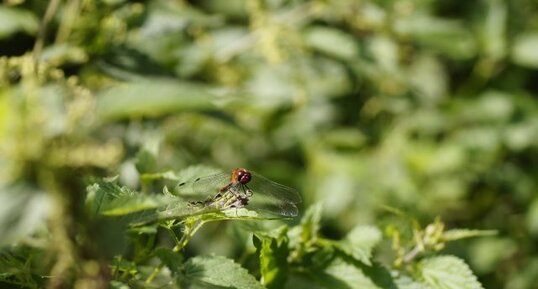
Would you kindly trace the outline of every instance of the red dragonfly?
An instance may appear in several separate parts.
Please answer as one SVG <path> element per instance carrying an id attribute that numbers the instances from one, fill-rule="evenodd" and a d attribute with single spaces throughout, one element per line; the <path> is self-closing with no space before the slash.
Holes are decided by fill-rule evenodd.
<path id="1" fill-rule="evenodd" d="M 206 208 L 216 210 L 224 210 L 232 208 L 244 208 L 266 214 L 288 217 L 294 217 L 298 215 L 298 211 L 297 204 L 301 202 L 301 198 L 296 190 L 272 181 L 256 173 L 243 168 L 236 168 L 230 173 L 221 173 L 204 177 L 197 178 L 191 181 L 179 183 L 176 187 L 176 191 L 181 195 L 193 196 L 210 195 L 206 200 L 189 201 L 188 206 L 194 209 L 199 209 Z"/>

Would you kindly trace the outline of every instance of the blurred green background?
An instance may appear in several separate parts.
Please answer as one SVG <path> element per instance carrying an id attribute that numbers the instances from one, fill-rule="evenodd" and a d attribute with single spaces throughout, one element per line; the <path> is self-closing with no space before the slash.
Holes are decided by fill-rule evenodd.
<path id="1" fill-rule="evenodd" d="M 5 0 L 0 8 L 0 205 L 0 244 L 5 246 L 43 228 L 43 220 L 50 220 L 51 243 L 66 238 L 66 228 L 84 231 L 85 220 L 80 210 L 84 197 L 84 180 L 91 176 L 110 176 L 118 174 L 123 184 L 140 189 L 139 174 L 177 170 L 196 164 L 226 169 L 245 167 L 300 190 L 304 200 L 301 210 L 320 201 L 324 206 L 323 234 L 338 239 L 357 224 L 383 224 L 394 219 L 382 206 L 396 207 L 426 225 L 439 215 L 448 227 L 498 230 L 498 236 L 461 241 L 446 251 L 465 258 L 486 288 L 536 288 L 538 277 L 538 53 L 538 2 L 531 0 L 434 1 L 430 0 L 301 0 L 157 1 L 90 0 L 43 1 Z M 205 227 L 188 246 L 191 254 L 212 252 L 240 259 L 246 238 L 237 235 L 236 224 L 224 223 Z"/>

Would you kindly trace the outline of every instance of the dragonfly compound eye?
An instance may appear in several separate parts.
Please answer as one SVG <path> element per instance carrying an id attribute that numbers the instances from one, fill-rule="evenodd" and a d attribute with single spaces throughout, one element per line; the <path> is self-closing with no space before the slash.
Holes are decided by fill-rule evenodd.
<path id="1" fill-rule="evenodd" d="M 250 182 L 251 178 L 251 173 L 249 171 L 245 170 L 242 170 L 238 171 L 238 181 L 242 184 L 246 184 Z"/>

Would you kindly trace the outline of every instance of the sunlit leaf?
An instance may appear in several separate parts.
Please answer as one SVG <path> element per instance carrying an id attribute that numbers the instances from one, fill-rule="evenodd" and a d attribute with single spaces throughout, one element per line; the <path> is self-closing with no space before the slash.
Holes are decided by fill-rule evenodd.
<path id="1" fill-rule="evenodd" d="M 340 258 L 336 258 L 323 272 L 312 276 L 327 288 L 344 289 L 382 289 L 382 287 L 378 286 L 370 277 L 358 267 L 350 263 L 346 262 Z"/>
<path id="2" fill-rule="evenodd" d="M 442 52 L 448 56 L 458 59 L 467 59 L 475 55 L 476 51 L 476 44 L 470 31 L 466 28 L 462 22 L 455 20 L 451 20 L 425 15 L 418 14 L 407 17 L 402 17 L 394 20 L 395 29 L 401 36 L 409 37 L 428 48 L 433 50 Z"/>
<path id="3" fill-rule="evenodd" d="M 170 79 L 154 79 L 120 84 L 105 91 L 100 94 L 98 100 L 98 112 L 104 119 L 111 119 L 141 117 L 153 117 L 165 115 L 188 110 L 196 110 L 209 109 L 213 108 L 213 101 L 217 95 L 208 87 L 203 85 L 191 83 L 175 81 Z"/>
<path id="4" fill-rule="evenodd" d="M 483 2 L 486 4 L 485 15 L 481 27 L 482 47 L 486 55 L 494 59 L 498 59 L 502 57 L 506 54 L 507 45 L 506 32 L 508 11 L 506 3 L 501 0 L 490 0 Z"/>
<path id="5" fill-rule="evenodd" d="M 518 243 L 510 238 L 505 238 L 495 237 L 493 238 L 483 238 L 475 240 L 469 247 L 470 256 L 469 261 L 473 268 L 478 273 L 483 273 L 490 272 L 499 266 L 504 261 L 513 257 L 518 250 Z"/>
<path id="6" fill-rule="evenodd" d="M 121 187 L 112 180 L 106 180 L 102 181 L 98 181 L 87 187 L 88 194 L 86 201 L 86 206 L 92 214 L 99 214 L 111 216 L 120 216 L 155 208 L 161 205 L 161 201 L 157 196 L 143 195 L 125 187 Z"/>
<path id="7" fill-rule="evenodd" d="M 381 241 L 382 235 L 379 229 L 375 227 L 371 226 L 357 226 L 349 232 L 345 239 L 341 241 L 336 243 L 337 247 L 357 260 L 363 262 L 364 264 L 371 265 L 371 261 L 372 251 L 375 246 Z"/>
<path id="8" fill-rule="evenodd" d="M 287 259 L 289 254 L 288 241 L 285 237 L 285 229 L 280 238 L 273 238 L 268 236 L 258 235 L 253 235 L 253 241 L 258 253 L 260 260 L 261 283 L 268 289 L 278 288 L 282 288 L 288 274 L 288 266 Z"/>
<path id="9" fill-rule="evenodd" d="M 293 228 L 290 232 L 290 240 L 292 244 L 300 243 L 303 244 L 315 240 L 318 236 L 320 225 L 322 210 L 322 203 L 317 204 L 312 206 L 305 212 L 300 225 Z"/>
<path id="10" fill-rule="evenodd" d="M 38 27 L 38 19 L 34 14 L 29 11 L 13 7 L 4 6 L 0 6 L 0 39 L 8 37 L 13 34 L 19 32 L 24 32 L 28 34 L 36 34 Z"/>
<path id="11" fill-rule="evenodd" d="M 423 283 L 419 281 L 413 279 L 407 276 L 397 276 L 399 277 L 395 278 L 395 282 L 397 286 L 398 289 L 431 289 L 430 287 Z"/>
<path id="12" fill-rule="evenodd" d="M 420 262 L 420 273 L 425 283 L 426 283 L 434 289 L 484 289 L 478 281 L 476 277 L 472 272 L 467 264 L 462 260 L 453 256 L 440 256 L 428 258 Z"/>
<path id="13" fill-rule="evenodd" d="M 460 239 L 475 237 L 488 236 L 492 236 L 497 234 L 497 231 L 493 230 L 480 230 L 460 229 L 453 229 L 443 232 L 442 238 L 447 241 L 459 240 Z"/>
<path id="14" fill-rule="evenodd" d="M 202 283 L 229 288 L 246 289 L 262 289 L 264 288 L 253 276 L 249 274 L 247 270 L 243 268 L 232 260 L 221 256 L 198 256 L 186 260 L 184 276 L 194 283 Z"/>
<path id="15" fill-rule="evenodd" d="M 511 53 L 512 59 L 515 63 L 525 67 L 536 68 L 538 67 L 538 54 L 535 53 L 538 49 L 538 33 L 528 33 L 517 36 L 514 42 Z"/>
<path id="16" fill-rule="evenodd" d="M 343 60 L 353 60 L 358 56 L 359 48 L 355 40 L 351 35 L 347 34 L 340 30 L 336 29 L 319 26 L 320 27 L 314 27 L 308 28 L 305 32 L 306 41 L 310 46 L 319 51 Z"/>

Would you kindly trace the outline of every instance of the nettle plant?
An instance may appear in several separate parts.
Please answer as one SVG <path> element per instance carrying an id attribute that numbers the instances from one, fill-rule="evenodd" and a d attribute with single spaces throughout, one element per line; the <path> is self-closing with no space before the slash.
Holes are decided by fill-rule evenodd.
<path id="1" fill-rule="evenodd" d="M 103 221 L 118 220 L 124 224 L 132 249 L 129 253 L 115 257 L 111 265 L 111 287 L 116 288 L 367 288 L 450 288 L 477 289 L 482 287 L 468 265 L 457 256 L 438 254 L 447 243 L 464 238 L 490 235 L 496 232 L 461 229 L 446 230 L 439 218 L 424 227 L 395 209 L 388 209 L 400 220 L 406 220 L 404 225 L 389 224 L 382 230 L 376 226 L 366 225 L 355 226 L 342 240 L 334 240 L 323 237 L 320 233 L 322 213 L 322 204 L 316 204 L 305 211 L 297 225 L 292 226 L 284 225 L 270 231 L 251 229 L 252 241 L 259 267 L 250 272 L 232 259 L 214 255 L 201 255 L 187 258 L 182 252 L 198 230 L 206 223 L 226 220 L 258 222 L 266 220 L 293 218 L 293 212 L 287 216 L 267 213 L 262 206 L 250 206 L 247 202 L 244 206 L 220 207 L 211 202 L 215 196 L 200 202 L 188 201 L 192 198 L 180 187 L 194 183 L 187 181 L 200 168 L 190 168 L 179 172 L 167 172 L 141 175 L 143 192 L 139 192 L 118 184 L 117 178 L 94 180 L 87 187 L 86 209 L 93 217 Z M 159 243 L 159 232 L 165 231 L 174 242 L 168 247 Z M 375 254 L 384 240 L 391 245 L 392 251 Z M 144 191 L 159 187 L 163 193 L 151 194 Z"/>

